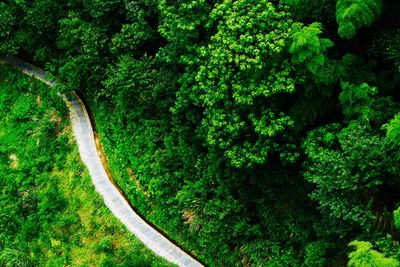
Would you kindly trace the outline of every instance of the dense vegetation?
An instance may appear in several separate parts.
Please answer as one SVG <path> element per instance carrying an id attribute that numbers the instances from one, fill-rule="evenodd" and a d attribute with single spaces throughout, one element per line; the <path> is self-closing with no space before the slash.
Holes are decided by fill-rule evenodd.
<path id="1" fill-rule="evenodd" d="M 1 175 L 0 186 L 0 266 L 9 267 L 50 266 L 101 266 L 105 267 L 118 266 L 171 266 L 156 257 L 125 229 L 108 210 L 99 195 L 95 192 L 89 175 L 79 159 L 78 151 L 73 138 L 65 106 L 54 90 L 50 90 L 45 86 L 12 71 L 4 65 L 0 65 L 0 171 Z"/>
<path id="2" fill-rule="evenodd" d="M 399 226 L 400 220 L 400 157 L 400 35 L 400 2 L 396 0 L 126 0 L 49 0 L 15 1 L 8 0 L 0 2 L 0 54 L 21 56 L 44 66 L 62 81 L 64 91 L 79 90 L 91 105 L 115 178 L 136 207 L 149 219 L 211 266 L 400 266 Z"/>

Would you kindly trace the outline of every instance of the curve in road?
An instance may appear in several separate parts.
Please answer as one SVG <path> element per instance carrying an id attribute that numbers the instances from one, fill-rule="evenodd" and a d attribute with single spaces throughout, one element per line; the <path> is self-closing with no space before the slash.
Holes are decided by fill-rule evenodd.
<path id="1" fill-rule="evenodd" d="M 86 109 L 83 103 L 77 95 L 73 94 L 69 99 L 61 95 L 69 108 L 71 123 L 78 147 L 81 159 L 88 169 L 97 192 L 102 196 L 106 205 L 111 211 L 127 228 L 131 232 L 156 254 L 175 264 L 180 266 L 195 267 L 203 266 L 202 264 L 181 249 L 148 224 L 136 213 L 114 185 L 108 176 L 102 163 L 96 147 L 94 135 L 91 123 Z M 46 72 L 32 65 L 17 58 L 8 58 L 7 62 L 22 69 L 23 72 L 40 80 L 50 86 L 56 85 L 55 81 L 50 79 Z"/>

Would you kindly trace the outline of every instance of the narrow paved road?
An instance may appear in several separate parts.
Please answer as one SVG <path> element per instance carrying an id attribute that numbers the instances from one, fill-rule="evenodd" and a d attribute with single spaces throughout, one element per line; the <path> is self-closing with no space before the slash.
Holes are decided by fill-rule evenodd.
<path id="1" fill-rule="evenodd" d="M 195 267 L 203 265 L 193 258 L 166 238 L 160 233 L 149 225 L 132 209 L 128 203 L 112 183 L 107 175 L 96 148 L 93 130 L 88 114 L 82 101 L 76 95 L 68 99 L 62 96 L 69 109 L 73 132 L 77 142 L 81 158 L 88 169 L 97 192 L 103 197 L 105 203 L 111 211 L 127 228 L 131 232 L 156 254 L 177 265 Z M 48 79 L 48 75 L 43 71 L 21 60 L 15 58 L 11 58 L 6 61 L 13 65 L 22 68 L 23 72 L 36 78 L 44 82 L 50 86 L 53 86 L 57 83 Z"/>

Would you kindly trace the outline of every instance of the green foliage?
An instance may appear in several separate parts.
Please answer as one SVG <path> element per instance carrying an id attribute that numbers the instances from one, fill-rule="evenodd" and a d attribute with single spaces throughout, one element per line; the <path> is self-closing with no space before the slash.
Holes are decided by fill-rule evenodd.
<path id="1" fill-rule="evenodd" d="M 132 54 L 142 56 L 143 49 L 154 54 L 153 47 L 157 46 L 156 42 L 159 41 L 159 36 L 153 22 L 156 16 L 156 11 L 157 1 L 151 0 L 145 1 L 124 1 L 127 20 L 122 26 L 121 30 L 114 35 L 111 42 L 112 42 L 111 51 L 118 56 L 122 54 Z"/>
<path id="2" fill-rule="evenodd" d="M 109 237 L 105 237 L 107 238 L 102 239 L 99 243 L 95 245 L 95 248 L 96 252 L 100 253 L 101 252 L 112 252 L 113 248 L 112 242 L 110 238 Z"/>
<path id="3" fill-rule="evenodd" d="M 128 56 L 121 56 L 119 61 L 116 67 L 110 67 L 108 75 L 108 79 L 104 81 L 105 89 L 102 93 L 102 95 L 113 98 L 113 102 L 117 105 L 119 111 L 130 110 L 130 119 L 156 119 L 169 113 L 169 100 L 173 96 L 171 91 L 168 87 L 170 84 L 169 78 L 171 77 L 169 72 L 163 68 L 156 68 L 156 61 L 152 58 L 146 56 L 138 60 Z M 130 101 L 123 101 L 130 98 Z M 159 103 L 159 105 L 154 105 L 154 103 Z"/>
<path id="4" fill-rule="evenodd" d="M 92 24 L 81 19 L 79 13 L 75 12 L 70 12 L 67 18 L 60 20 L 60 25 L 61 29 L 57 44 L 59 48 L 66 50 L 67 54 L 74 55 L 79 54 L 84 54 L 88 56 L 98 56 L 101 49 L 103 49 L 106 41 L 106 37 L 104 36 L 104 32 L 101 28 L 97 27 Z"/>
<path id="5" fill-rule="evenodd" d="M 12 267 L 16 266 L 25 267 L 31 267 L 35 266 L 35 261 L 28 255 L 16 249 L 11 249 L 7 248 L 3 250 L 2 249 L 0 256 L 0 264 L 5 267 Z"/>
<path id="6" fill-rule="evenodd" d="M 319 35 L 322 34 L 322 24 L 316 22 L 306 26 L 305 26 L 300 30 L 296 30 L 293 34 L 292 38 L 293 38 L 292 44 L 290 46 L 289 51 L 293 56 L 291 61 L 295 64 L 304 65 L 307 69 L 313 75 L 315 80 L 323 82 L 328 84 L 333 82 L 334 77 L 328 77 L 333 75 L 333 73 L 326 73 L 330 70 L 323 71 L 320 69 L 329 68 L 328 64 L 328 59 L 326 55 L 327 50 L 333 46 L 333 42 L 328 39 L 324 38 L 320 38 Z"/>
<path id="7" fill-rule="evenodd" d="M 398 208 L 393 212 L 394 220 L 394 224 L 397 229 L 400 229 L 400 208 Z"/>
<path id="8" fill-rule="evenodd" d="M 382 11 L 382 4 L 381 0 L 338 0 L 336 6 L 336 19 L 339 25 L 338 33 L 342 38 L 346 39 L 350 39 L 354 37 L 358 29 L 364 26 L 371 26 L 375 20 L 379 17 Z"/>
<path id="9" fill-rule="evenodd" d="M 71 90 L 75 90 L 77 86 L 81 85 L 92 86 L 97 85 L 104 75 L 104 70 L 100 67 L 104 59 L 103 55 L 106 54 L 106 48 L 109 41 L 107 37 L 106 30 L 95 23 L 84 20 L 78 12 L 73 11 L 68 13 L 67 17 L 60 20 L 60 32 L 56 43 L 58 48 L 64 51 L 66 58 L 57 62 L 58 67 L 58 76 L 67 88 Z M 98 66 L 91 68 L 89 66 Z"/>
<path id="10" fill-rule="evenodd" d="M 368 242 L 355 240 L 348 245 L 355 247 L 356 250 L 349 254 L 349 261 L 348 266 L 351 267 L 396 267 L 400 266 L 400 262 L 398 260 L 391 258 L 386 258 L 384 254 L 372 249 L 372 244 Z"/>
<path id="11" fill-rule="evenodd" d="M 176 1 L 162 0 L 157 1 L 160 22 L 158 25 L 158 31 L 168 42 L 166 46 L 161 48 L 158 54 L 165 62 L 178 62 L 184 60 L 191 60 L 198 47 L 207 33 L 207 29 L 204 27 L 210 22 L 209 14 L 212 9 L 212 4 L 205 0 L 199 0 L 195 1 L 189 0 L 180 0 Z"/>
<path id="12" fill-rule="evenodd" d="M 40 0 L 30 1 L 22 0 L 20 1 L 7 1 L 11 7 L 15 10 L 15 21 L 18 21 L 13 29 L 14 39 L 21 48 L 32 55 L 32 57 L 41 62 L 48 60 L 54 56 L 53 51 L 56 37 L 58 32 L 54 32 L 54 28 L 58 28 L 58 22 L 64 15 L 65 2 L 55 3 L 50 0 Z"/>
<path id="13" fill-rule="evenodd" d="M 400 114 L 397 114 L 388 124 L 384 125 L 385 130 L 386 128 L 387 134 L 387 138 L 392 142 L 398 144 L 400 143 Z"/>
<path id="14" fill-rule="evenodd" d="M 88 11 L 90 15 L 94 18 L 99 19 L 107 19 L 106 15 L 110 14 L 109 13 L 114 11 L 120 7 L 120 2 L 122 1 L 114 0 L 82 0 L 85 11 Z"/>
<path id="15" fill-rule="evenodd" d="M 397 166 L 396 151 L 382 137 L 369 133 L 366 127 L 355 122 L 343 129 L 337 124 L 327 125 L 309 133 L 304 145 L 309 160 L 306 166 L 305 178 L 316 186 L 310 197 L 318 202 L 322 212 L 327 214 L 332 222 L 336 222 L 338 229 L 335 231 L 345 231 L 345 224 L 356 224 L 366 229 L 372 229 L 374 216 L 370 206 L 374 198 L 374 194 L 380 185 L 386 183 L 390 184 L 398 174 L 394 166 Z M 386 179 L 383 177 L 391 177 Z"/>
<path id="16" fill-rule="evenodd" d="M 372 87 L 365 83 L 358 85 L 350 84 L 346 82 L 342 82 L 341 85 L 342 91 L 339 96 L 339 100 L 342 106 L 346 121 L 354 120 L 353 119 L 367 122 L 374 118 L 373 100 L 373 96 L 377 94 L 377 87 Z"/>
<path id="17" fill-rule="evenodd" d="M 149 25 L 145 23 L 134 23 L 132 24 L 126 24 L 122 26 L 121 32 L 115 35 L 112 40 L 113 47 L 112 48 L 114 52 L 118 52 L 118 54 L 122 54 L 122 52 L 127 51 L 134 51 L 142 45 L 147 41 L 153 39 L 154 33 Z"/>
<path id="18" fill-rule="evenodd" d="M 0 5 L 0 10 L 2 10 L 0 17 L 0 54 L 5 55 L 10 55 L 15 54 L 18 49 L 14 36 L 13 32 L 16 18 L 14 13 L 16 9 L 6 3 L 2 2 Z"/>
<path id="19" fill-rule="evenodd" d="M 275 95 L 289 94 L 294 92 L 294 81 L 290 76 L 292 69 L 288 61 L 280 58 L 290 38 L 292 22 L 287 14 L 267 1 L 260 1 L 256 4 L 247 0 L 238 1 L 226 1 L 218 5 L 210 15 L 212 20 L 217 23 L 217 32 L 212 37 L 209 45 L 198 49 L 201 61 L 194 74 L 186 73 L 181 80 L 182 88 L 179 92 L 174 111 L 183 111 L 189 100 L 196 106 L 200 106 L 204 109 L 203 114 L 202 125 L 199 131 L 205 133 L 207 145 L 213 149 L 220 149 L 234 167 L 251 166 L 264 163 L 269 155 L 278 149 L 277 137 L 284 135 L 292 127 L 293 123 L 291 119 L 277 108 Z"/>
<path id="20" fill-rule="evenodd" d="M 326 243 L 321 241 L 317 241 L 309 244 L 308 243 L 305 249 L 306 250 L 304 263 L 303 266 L 306 267 L 320 267 L 327 266 L 327 265 L 329 261 L 326 256 L 326 253 L 330 245 Z"/>

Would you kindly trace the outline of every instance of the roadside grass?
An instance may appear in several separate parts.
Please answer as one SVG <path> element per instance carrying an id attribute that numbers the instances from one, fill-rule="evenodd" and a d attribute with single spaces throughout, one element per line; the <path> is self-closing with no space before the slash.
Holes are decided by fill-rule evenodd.
<path id="1" fill-rule="evenodd" d="M 78 150 L 73 138 L 67 108 L 55 92 L 45 85 L 5 65 L 0 63 L 0 236 L 0 266 L 127 266 L 173 266 L 150 251 L 119 222 L 106 207 L 101 197 L 96 193 L 89 174 L 80 160 Z"/>

